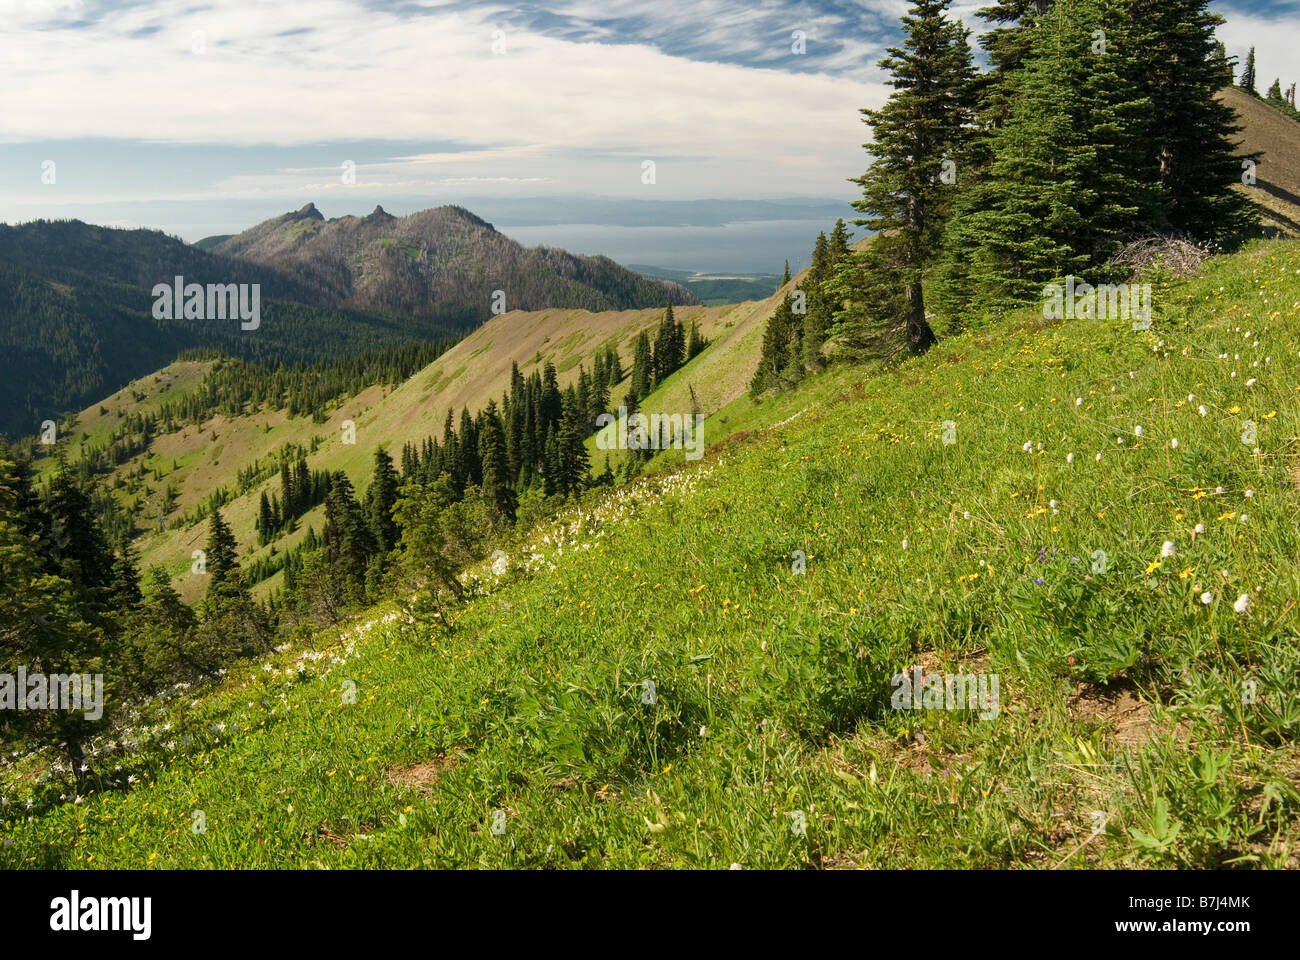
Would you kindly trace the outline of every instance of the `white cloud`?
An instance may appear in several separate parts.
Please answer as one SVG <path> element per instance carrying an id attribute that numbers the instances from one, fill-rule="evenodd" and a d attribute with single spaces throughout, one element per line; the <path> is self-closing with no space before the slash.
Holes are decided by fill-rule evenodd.
<path id="1" fill-rule="evenodd" d="M 159 0 L 102 14 L 90 27 L 44 29 L 48 15 L 32 16 L 30 2 L 4 30 L 10 81 L 3 136 L 11 142 L 100 137 L 192 143 L 251 144 L 333 143 L 373 139 L 438 140 L 507 145 L 525 153 L 450 154 L 436 177 L 572 178 L 584 165 L 596 181 L 638 183 L 642 157 L 657 159 L 663 193 L 753 190 L 822 191 L 837 188 L 862 165 L 860 107 L 884 98 L 882 87 L 840 78 L 689 60 L 645 45 L 577 43 L 510 29 L 505 56 L 492 55 L 493 13 L 436 12 L 414 19 L 366 9 L 353 0 L 298 0 L 293 4 L 214 0 L 200 9 L 185 0 Z M 57 5 L 72 21 L 87 13 L 82 3 Z"/>
<path id="2" fill-rule="evenodd" d="M 1251 47 L 1256 47 L 1256 85 L 1259 93 L 1264 94 L 1275 78 L 1281 78 L 1283 89 L 1300 80 L 1300 65 L 1295 54 L 1300 50 L 1300 24 L 1293 16 L 1274 19 L 1258 14 L 1231 10 L 1222 12 L 1226 22 L 1217 29 L 1217 36 L 1225 45 L 1227 53 L 1238 58 L 1237 77 Z"/>

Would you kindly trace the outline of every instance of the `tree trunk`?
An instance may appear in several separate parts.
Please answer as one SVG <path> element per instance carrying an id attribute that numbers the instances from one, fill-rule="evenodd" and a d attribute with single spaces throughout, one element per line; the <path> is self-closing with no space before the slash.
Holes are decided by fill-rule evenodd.
<path id="1" fill-rule="evenodd" d="M 907 297 L 907 319 L 906 334 L 908 349 L 915 354 L 923 354 L 936 342 L 936 338 L 925 317 L 922 287 L 918 281 L 908 286 Z"/>

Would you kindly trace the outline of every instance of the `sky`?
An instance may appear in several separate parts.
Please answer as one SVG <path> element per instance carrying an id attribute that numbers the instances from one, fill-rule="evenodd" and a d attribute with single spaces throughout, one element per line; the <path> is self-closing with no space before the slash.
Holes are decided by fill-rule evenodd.
<path id="1" fill-rule="evenodd" d="M 312 200 L 327 217 L 369 212 L 378 202 L 395 215 L 447 202 L 508 212 L 511 197 L 543 198 L 558 212 L 571 196 L 649 202 L 706 198 L 809 198 L 809 210 L 852 199 L 866 159 L 859 107 L 879 105 L 888 93 L 877 63 L 897 36 L 905 0 L 551 0 L 505 4 L 433 0 L 0 0 L 0 69 L 6 100 L 0 123 L 0 220 L 73 217 L 103 224 L 157 227 L 187 240 L 236 231 Z M 1257 46 L 1259 84 L 1300 79 L 1300 0 L 1221 0 L 1212 6 L 1229 20 L 1219 33 L 1232 55 Z M 959 2 L 954 9 L 973 28 L 979 2 Z M 547 241 L 561 224 L 529 227 Z"/>

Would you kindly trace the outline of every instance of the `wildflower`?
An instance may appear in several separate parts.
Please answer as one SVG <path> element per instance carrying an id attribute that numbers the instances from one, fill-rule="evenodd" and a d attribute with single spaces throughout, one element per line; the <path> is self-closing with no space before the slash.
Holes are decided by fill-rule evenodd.
<path id="1" fill-rule="evenodd" d="M 1253 387 L 1258 380 L 1255 378 L 1251 378 L 1247 380 L 1245 385 L 1248 387 Z"/>
<path id="2" fill-rule="evenodd" d="M 1203 403 L 1198 408 L 1198 412 L 1201 417 L 1205 417 L 1208 413 L 1207 409 Z"/>
<path id="3" fill-rule="evenodd" d="M 1067 455 L 1067 463 L 1073 464 L 1074 459 L 1074 455 L 1072 452 Z"/>
<path id="4" fill-rule="evenodd" d="M 1250 606 L 1251 602 L 1248 594 L 1242 593 L 1233 604 L 1233 608 L 1236 613 L 1241 614 L 1246 612 Z"/>
<path id="5" fill-rule="evenodd" d="M 1176 551 L 1175 543 L 1172 541 L 1165 541 L 1162 546 L 1161 555 L 1163 557 L 1171 557 L 1175 555 Z"/>
<path id="6" fill-rule="evenodd" d="M 1203 604 L 1208 605 L 1213 602 L 1213 594 L 1207 590 L 1200 595 L 1200 600 Z"/>
<path id="7" fill-rule="evenodd" d="M 1206 529 L 1203 523 L 1197 523 L 1194 528 L 1193 532 L 1195 536 L 1196 535 L 1204 534 Z"/>
<path id="8" fill-rule="evenodd" d="M 1134 429 L 1135 436 L 1139 437 L 1143 436 L 1143 429 L 1141 425 L 1137 425 Z"/>
<path id="9" fill-rule="evenodd" d="M 1102 456 L 1099 452 L 1095 458 L 1098 463 L 1102 460 Z"/>
<path id="10" fill-rule="evenodd" d="M 908 549 L 908 540 L 903 538 L 902 543 L 902 547 L 903 551 Z"/>
<path id="11" fill-rule="evenodd" d="M 1247 489 L 1244 495 L 1248 498 L 1253 498 L 1254 493 L 1253 489 Z"/>
<path id="12" fill-rule="evenodd" d="M 1022 448 L 1023 452 L 1031 452 L 1032 446 L 1032 441 L 1027 441 Z"/>
<path id="13" fill-rule="evenodd" d="M 1180 571 L 1179 576 L 1180 580 L 1184 580 L 1188 578 L 1194 574 L 1194 568 L 1189 566 Z"/>

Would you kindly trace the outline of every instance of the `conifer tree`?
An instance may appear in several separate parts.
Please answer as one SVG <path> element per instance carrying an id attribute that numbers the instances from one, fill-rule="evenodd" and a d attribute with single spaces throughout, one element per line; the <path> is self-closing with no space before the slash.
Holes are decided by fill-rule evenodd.
<path id="1" fill-rule="evenodd" d="M 81 483 L 64 459 L 63 448 L 59 448 L 59 465 L 49 487 L 49 494 L 45 507 L 49 523 L 48 544 L 57 572 L 77 588 L 82 603 L 97 607 L 101 590 L 110 584 L 113 556 L 103 532 L 95 520 L 95 512 L 89 489 Z"/>
<path id="2" fill-rule="evenodd" d="M 566 402 L 559 432 L 557 437 L 559 474 L 557 478 L 557 490 L 562 494 L 576 496 L 581 491 L 589 470 L 589 456 L 584 441 L 586 434 L 584 416 L 576 400 Z"/>
<path id="3" fill-rule="evenodd" d="M 353 600 L 363 600 L 366 570 L 375 549 L 375 542 L 361 507 L 356 499 L 352 485 L 344 472 L 338 470 L 333 477 L 330 491 L 325 500 L 325 539 L 331 565 L 339 579 L 347 585 L 346 595 Z"/>
<path id="4" fill-rule="evenodd" d="M 644 329 L 638 336 L 635 347 L 631 381 L 631 392 L 637 397 L 638 401 L 648 396 L 651 391 L 651 382 L 654 372 L 649 338 Z"/>
<path id="5" fill-rule="evenodd" d="M 696 356 L 704 349 L 707 343 L 701 334 L 697 319 L 692 319 L 686 350 L 686 357 L 688 361 Z"/>
<path id="6" fill-rule="evenodd" d="M 0 450 L 0 568 L 3 572 L 0 595 L 0 671 L 11 674 L 18 666 L 44 674 L 107 673 L 104 655 L 107 651 L 102 618 L 84 612 L 78 601 L 79 586 L 49 570 L 38 538 L 25 532 L 18 518 L 27 496 L 14 481 L 23 468 L 8 451 Z M 6 735 L 20 734 L 44 745 L 61 747 L 79 783 L 83 780 L 84 746 L 97 729 L 108 722 L 107 714 L 98 721 L 86 720 L 83 712 L 59 710 L 0 711 L 0 722 Z"/>
<path id="7" fill-rule="evenodd" d="M 1234 146 L 1239 129 L 1234 110 L 1216 96 L 1226 81 L 1226 68 L 1214 32 L 1224 19 L 1208 10 L 1208 0 L 1126 0 L 1113 11 L 1120 56 L 1137 62 L 1127 79 L 1131 99 L 1144 98 L 1151 102 L 1150 118 L 1136 153 L 1128 151 L 1125 159 L 1131 176 L 1138 181 L 1156 180 L 1161 192 L 1159 208 L 1149 224 L 1139 224 L 1130 234 L 1147 230 L 1184 235 L 1203 241 L 1233 242 L 1254 232 L 1258 222 L 1247 199 L 1233 188 L 1240 185 L 1244 158 Z M 1146 171 L 1135 169 L 1134 158 Z"/>
<path id="8" fill-rule="evenodd" d="M 264 490 L 260 495 L 259 511 L 255 527 L 258 534 L 259 544 L 265 544 L 273 538 L 276 531 L 276 525 L 269 498 Z"/>
<path id="9" fill-rule="evenodd" d="M 392 459 L 383 447 L 376 447 L 373 476 L 367 493 L 369 524 L 379 555 L 385 556 L 395 548 L 399 534 L 392 512 L 398 496 L 399 480 Z"/>
<path id="10" fill-rule="evenodd" d="M 973 115 L 974 73 L 966 28 L 947 16 L 949 0 L 917 0 L 903 21 L 906 38 L 902 47 L 892 47 L 880 67 L 890 72 L 894 91 L 880 110 L 863 109 L 864 121 L 873 129 L 872 165 L 857 181 L 864 194 L 853 206 L 868 216 L 854 222 L 879 232 L 865 252 L 842 263 L 847 287 L 857 290 L 851 307 L 841 312 L 837 331 L 847 343 L 865 344 L 881 332 L 899 331 L 907 349 L 917 354 L 926 351 L 936 340 L 927 320 L 923 284 L 948 214 L 949 194 L 939 186 L 944 160 L 959 161 L 965 148 Z"/>
<path id="11" fill-rule="evenodd" d="M 754 396 L 783 385 L 782 374 L 786 370 L 789 360 L 788 346 L 796 320 L 792 308 L 793 301 L 792 293 L 788 291 L 775 312 L 766 323 L 759 364 L 751 380 L 750 393 Z"/>
<path id="12" fill-rule="evenodd" d="M 494 403 L 490 402 L 480 439 L 480 451 L 483 467 L 483 497 L 489 508 L 504 523 L 514 523 L 517 502 L 505 454 L 504 439 Z"/>
<path id="13" fill-rule="evenodd" d="M 548 360 L 544 367 L 541 383 L 540 405 L 541 409 L 541 421 L 544 429 L 550 425 L 559 423 L 563 413 L 562 396 L 558 383 L 558 374 L 553 363 Z"/>
<path id="14" fill-rule="evenodd" d="M 1249 51 L 1239 82 L 1239 86 L 1254 96 L 1259 96 L 1256 87 L 1256 48 L 1252 46 Z"/>
<path id="15" fill-rule="evenodd" d="M 208 595 L 212 595 L 225 585 L 242 586 L 235 538 L 218 509 L 214 509 L 210 515 L 208 539 L 205 549 L 205 568 L 209 578 Z"/>
<path id="16" fill-rule="evenodd" d="M 971 311 L 995 311 L 1040 298 L 1044 283 L 1073 273 L 1097 283 L 1109 279 L 1101 270 L 1126 232 L 1156 214 L 1161 198 L 1154 172 L 1138 162 L 1147 146 L 1152 104 L 1135 90 L 1133 45 L 1095 37 L 1097 22 L 1119 23 L 1110 0 L 1079 0 L 1055 5 L 1028 30 L 1030 48 L 1021 67 L 1006 81 L 1013 89 L 1011 116 L 990 138 L 993 159 L 984 178 L 963 191 L 948 230 L 938 289 L 951 317 L 965 319 Z"/>
<path id="17" fill-rule="evenodd" d="M 592 423 L 598 411 L 594 411 L 591 402 L 591 378 L 580 362 L 579 367 L 579 375 L 575 389 L 576 401 L 584 422 Z"/>
<path id="18" fill-rule="evenodd" d="M 824 231 L 819 233 L 815 244 L 810 267 L 805 282 L 806 310 L 803 320 L 803 328 L 800 340 L 802 353 L 801 362 L 806 368 L 817 369 L 822 365 L 821 349 L 826 337 L 831 319 L 830 301 L 823 287 L 830 276 L 832 266 L 829 242 Z"/>
<path id="19" fill-rule="evenodd" d="M 458 459 L 454 476 L 457 488 L 462 496 L 466 487 L 482 485 L 481 461 L 478 456 L 478 438 L 474 421 L 466 407 L 462 409 L 458 438 Z"/>
<path id="20" fill-rule="evenodd" d="M 294 491 L 294 485 L 289 463 L 287 459 L 281 462 L 280 472 L 281 498 L 283 512 L 285 519 L 298 516 Z"/>
<path id="21" fill-rule="evenodd" d="M 680 325 L 675 318 L 672 305 L 669 304 L 661 321 L 653 349 L 653 369 L 655 385 L 661 383 L 682 365 L 685 348 L 685 342 Z"/>
<path id="22" fill-rule="evenodd" d="M 311 474 L 305 458 L 301 457 L 297 461 L 293 488 L 294 506 L 289 515 L 295 518 L 300 516 L 313 506 L 313 492 Z"/>
<path id="23" fill-rule="evenodd" d="M 609 387 L 606 379 L 593 374 L 590 385 L 590 392 L 588 398 L 588 418 L 587 431 L 588 435 L 594 430 L 596 419 L 603 413 L 608 412 L 609 402 Z"/>
<path id="24" fill-rule="evenodd" d="M 562 471 L 560 449 L 555 425 L 551 424 L 548 428 L 544 446 L 543 463 L 543 488 L 546 498 L 560 492 L 560 479 Z"/>

